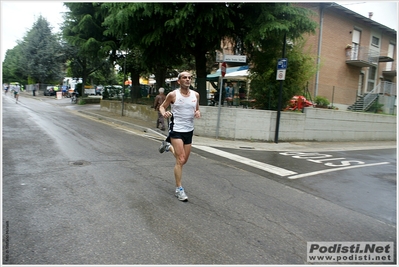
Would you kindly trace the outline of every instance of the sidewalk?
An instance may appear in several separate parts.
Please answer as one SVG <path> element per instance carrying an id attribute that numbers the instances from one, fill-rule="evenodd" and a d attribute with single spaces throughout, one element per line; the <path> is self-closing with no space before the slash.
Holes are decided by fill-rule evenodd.
<path id="1" fill-rule="evenodd" d="M 239 140 L 226 140 L 207 137 L 196 136 L 194 130 L 193 146 L 198 145 L 204 146 L 219 147 L 239 149 L 245 149 L 271 151 L 297 151 L 310 152 L 333 151 L 358 150 L 396 148 L 397 146 L 396 141 L 388 141 L 334 142 L 278 142 L 277 144 L 273 142 L 263 142 Z M 43 98 L 49 102 L 63 106 L 73 106 L 75 110 L 82 114 L 98 118 L 140 131 L 147 133 L 156 139 L 162 140 L 166 137 L 167 131 L 162 131 L 156 128 L 152 122 L 124 116 L 120 113 L 113 113 L 106 111 L 100 109 L 100 104 L 95 104 L 77 105 L 71 104 L 69 98 L 58 100 L 53 97 L 43 96 L 42 92 L 33 96 L 31 92 L 24 91 L 21 95 L 22 97 Z"/>

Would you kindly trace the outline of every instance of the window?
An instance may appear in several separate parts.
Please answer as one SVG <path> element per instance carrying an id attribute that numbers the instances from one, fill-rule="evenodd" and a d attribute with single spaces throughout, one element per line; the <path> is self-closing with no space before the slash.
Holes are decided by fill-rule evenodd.
<path id="1" fill-rule="evenodd" d="M 369 92 L 373 90 L 375 86 L 376 71 L 376 67 L 369 67 L 368 76 L 367 88 L 367 92 Z"/>
<path id="2" fill-rule="evenodd" d="M 372 45 L 379 47 L 379 41 L 380 39 L 378 37 L 372 36 L 372 43 L 371 41 Z"/>
<path id="3" fill-rule="evenodd" d="M 387 56 L 391 58 L 394 58 L 395 44 L 391 43 L 389 45 L 388 52 Z M 387 62 L 386 65 L 386 69 L 384 70 L 389 71 L 390 71 L 394 68 L 392 68 L 393 64 L 393 62 Z"/>

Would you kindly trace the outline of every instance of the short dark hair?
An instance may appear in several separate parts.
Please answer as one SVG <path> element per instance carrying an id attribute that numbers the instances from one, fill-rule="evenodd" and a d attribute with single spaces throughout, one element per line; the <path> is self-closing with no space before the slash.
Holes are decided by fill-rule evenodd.
<path id="1" fill-rule="evenodd" d="M 183 72 L 184 73 L 190 73 L 186 71 L 183 71 L 179 73 L 177 77 L 179 80 L 181 77 Z"/>

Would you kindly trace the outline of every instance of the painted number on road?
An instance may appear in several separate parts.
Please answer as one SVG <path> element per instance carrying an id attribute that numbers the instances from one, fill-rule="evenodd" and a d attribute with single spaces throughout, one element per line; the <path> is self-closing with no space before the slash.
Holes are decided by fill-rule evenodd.
<path id="1" fill-rule="evenodd" d="M 300 152 L 283 152 L 279 154 L 286 156 L 290 156 L 297 159 L 304 159 L 310 162 L 321 164 L 330 167 L 335 167 L 332 169 L 328 169 L 290 176 L 287 178 L 291 179 L 295 179 L 302 178 L 314 175 L 336 171 L 355 168 L 364 167 L 374 166 L 379 165 L 388 164 L 388 162 L 384 162 L 367 164 L 365 162 L 356 160 L 346 160 L 346 158 L 335 158 L 331 155 L 327 154 L 314 153 Z"/>

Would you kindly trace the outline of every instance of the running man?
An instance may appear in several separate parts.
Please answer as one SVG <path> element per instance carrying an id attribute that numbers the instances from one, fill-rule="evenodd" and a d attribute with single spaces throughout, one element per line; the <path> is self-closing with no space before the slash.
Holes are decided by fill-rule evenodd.
<path id="1" fill-rule="evenodd" d="M 16 84 L 13 89 L 14 93 L 14 96 L 16 100 L 16 104 L 18 101 L 20 90 L 20 85 L 18 84 Z"/>
<path id="2" fill-rule="evenodd" d="M 183 166 L 188 160 L 191 151 L 191 147 L 194 128 L 194 118 L 200 118 L 199 103 L 199 93 L 190 89 L 192 75 L 187 72 L 181 72 L 178 76 L 178 83 L 180 87 L 169 93 L 164 101 L 159 108 L 161 115 L 165 118 L 171 118 L 168 137 L 162 143 L 158 151 L 161 153 L 170 151 L 174 156 L 176 160 L 174 168 L 174 173 L 176 185 L 175 196 L 181 201 L 187 201 L 188 199 L 182 186 L 182 170 Z M 171 111 L 166 111 L 170 104 L 171 106 Z"/>

